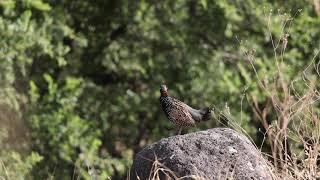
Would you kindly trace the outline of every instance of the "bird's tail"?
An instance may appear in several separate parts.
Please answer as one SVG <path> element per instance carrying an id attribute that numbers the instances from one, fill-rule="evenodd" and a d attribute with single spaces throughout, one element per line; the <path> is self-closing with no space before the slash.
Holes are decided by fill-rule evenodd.
<path id="1" fill-rule="evenodd" d="M 200 109 L 200 112 L 202 116 L 202 120 L 201 118 L 202 121 L 206 121 L 210 119 L 211 115 L 212 109 L 208 107 L 207 107 Z"/>

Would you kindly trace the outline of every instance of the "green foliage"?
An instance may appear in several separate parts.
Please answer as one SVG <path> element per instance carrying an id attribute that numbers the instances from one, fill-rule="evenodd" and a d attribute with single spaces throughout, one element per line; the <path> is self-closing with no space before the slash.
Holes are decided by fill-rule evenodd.
<path id="1" fill-rule="evenodd" d="M 43 159 L 39 154 L 35 152 L 31 152 L 30 154 L 24 155 L 23 154 L 16 151 L 12 151 L 5 140 L 9 137 L 7 130 L 0 128 L 0 146 L 2 147 L 0 153 L 0 177 L 3 179 L 21 179 L 32 178 L 31 173 L 31 172 L 36 165 L 38 163 Z"/>
<path id="2" fill-rule="evenodd" d="M 5 154 L 1 154 L 1 157 L 5 157 L 5 159 L 1 159 L 1 163 L 2 167 L 0 169 L 0 177 L 4 178 L 5 179 L 23 179 L 30 178 L 33 176 L 30 176 L 32 170 L 36 167 L 35 165 L 42 160 L 42 158 L 38 153 L 34 153 L 34 152 L 27 156 L 25 158 L 21 157 L 21 154 L 16 152 L 12 152 Z"/>
<path id="3" fill-rule="evenodd" d="M 48 74 L 44 74 L 44 79 L 47 85 L 47 94 L 39 99 L 39 91 L 35 83 L 31 81 L 30 96 L 32 100 L 32 109 L 35 113 L 31 113 L 30 123 L 32 131 L 30 135 L 34 138 L 36 149 L 47 160 L 42 162 L 44 168 L 43 172 L 36 170 L 35 172 L 38 176 L 42 173 L 44 177 L 50 172 L 56 178 L 62 178 L 71 174 L 66 170 L 72 166 L 76 170 L 73 175 L 76 177 L 80 175 L 89 178 L 90 176 L 88 169 L 94 168 L 97 169 L 104 169 L 108 162 L 101 157 L 97 156 L 101 143 L 100 130 L 95 124 L 95 122 L 89 119 L 83 119 L 76 113 L 75 109 L 77 105 L 79 97 L 83 90 L 83 80 L 77 78 L 67 77 L 65 81 L 61 85 L 57 84 L 53 78 Z M 108 171 L 103 173 L 95 174 L 95 176 L 102 175 L 102 180 L 108 175 Z M 54 169 L 55 165 L 61 167 L 52 172 L 50 170 Z M 47 150 L 51 148 L 51 152 Z"/>
<path id="4" fill-rule="evenodd" d="M 269 94 L 261 88 L 261 83 L 274 82 L 280 66 L 286 80 L 293 80 L 301 69 L 311 63 L 320 44 L 319 19 L 314 12 L 313 5 L 308 1 L 293 1 L 289 2 L 267 1 L 258 2 L 251 0 L 244 2 L 219 0 L 215 1 L 202 0 L 172 1 L 107 1 L 103 0 L 89 1 L 4 0 L 0 2 L 0 110 L 9 114 L 0 118 L 0 123 L 13 121 L 9 116 L 13 115 L 16 122 L 27 129 L 23 135 L 31 140 L 21 140 L 26 148 L 23 153 L 16 150 L 17 146 L 9 147 L 9 154 L 0 149 L 1 157 L 9 157 L 2 162 L 11 169 L 21 169 L 19 176 L 32 176 L 36 179 L 45 178 L 69 179 L 73 177 L 88 179 L 95 177 L 103 179 L 109 178 L 122 179 L 130 165 L 133 155 L 145 145 L 172 134 L 172 125 L 165 118 L 159 106 L 159 84 L 167 83 L 170 93 L 195 107 L 212 106 L 226 113 L 259 144 L 262 140 L 259 128 L 263 127 L 252 107 L 254 101 L 260 108 L 268 104 Z M 195 129 L 204 129 L 222 125 L 213 120 Z M 274 123 L 275 115 L 269 117 L 270 124 Z M 301 85 L 296 87 L 301 92 L 305 87 Z M 282 44 L 287 40 L 284 54 Z M 282 92 L 277 92 L 280 97 L 284 96 Z M 311 72 L 310 76 L 314 77 L 316 72 Z M 9 163 L 18 162 L 16 166 Z"/>

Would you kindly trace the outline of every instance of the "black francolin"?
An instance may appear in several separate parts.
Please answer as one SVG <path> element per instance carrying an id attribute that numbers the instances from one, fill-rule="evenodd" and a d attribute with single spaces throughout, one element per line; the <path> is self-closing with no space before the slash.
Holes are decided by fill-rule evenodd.
<path id="1" fill-rule="evenodd" d="M 205 121 L 210 119 L 211 113 L 211 109 L 208 107 L 203 108 L 198 110 L 191 107 L 175 98 L 169 96 L 168 94 L 168 90 L 166 86 L 167 85 L 161 85 L 160 88 L 160 92 L 161 94 L 160 99 L 160 103 L 164 112 L 167 117 L 178 129 L 178 130 L 177 134 L 181 134 L 181 131 L 183 127 L 195 126 L 195 124 L 201 121 Z"/>

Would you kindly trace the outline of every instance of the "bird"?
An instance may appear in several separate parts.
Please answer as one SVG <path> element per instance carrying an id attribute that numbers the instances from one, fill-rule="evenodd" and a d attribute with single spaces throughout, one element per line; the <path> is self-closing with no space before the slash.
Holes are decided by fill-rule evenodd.
<path id="1" fill-rule="evenodd" d="M 182 128 L 187 127 L 194 126 L 198 123 L 202 121 L 206 121 L 210 119 L 212 110 L 211 108 L 207 107 L 200 109 L 195 109 L 191 107 L 185 103 L 173 97 L 169 96 L 168 91 L 168 89 L 166 85 L 161 85 L 160 88 L 160 104 L 166 116 L 175 126 L 178 130 L 176 135 L 181 135 Z"/>

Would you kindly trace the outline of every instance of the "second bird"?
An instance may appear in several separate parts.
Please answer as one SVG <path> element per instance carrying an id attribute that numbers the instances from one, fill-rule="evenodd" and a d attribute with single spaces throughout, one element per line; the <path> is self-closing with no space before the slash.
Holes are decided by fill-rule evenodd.
<path id="1" fill-rule="evenodd" d="M 198 110 L 191 107 L 184 103 L 179 100 L 169 96 L 168 94 L 168 90 L 166 86 L 167 85 L 161 85 L 160 88 L 160 92 L 161 94 L 160 99 L 160 103 L 163 110 L 168 119 L 178 128 L 178 130 L 177 134 L 181 134 L 182 127 L 186 127 L 193 126 L 197 123 L 201 121 L 205 121 L 210 119 L 211 113 L 211 109 L 208 107 L 203 108 Z"/>

